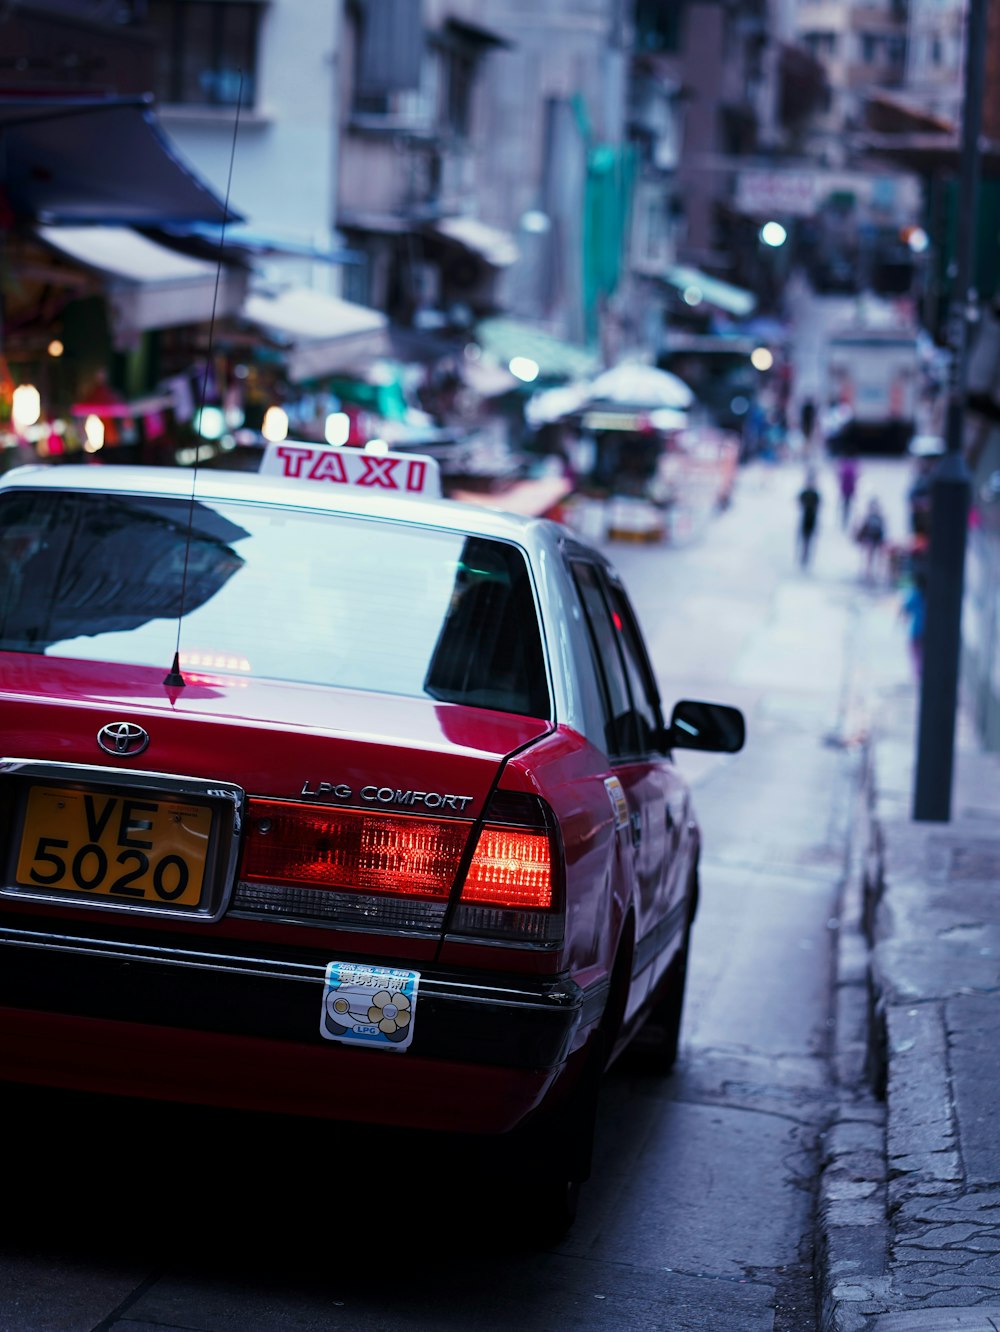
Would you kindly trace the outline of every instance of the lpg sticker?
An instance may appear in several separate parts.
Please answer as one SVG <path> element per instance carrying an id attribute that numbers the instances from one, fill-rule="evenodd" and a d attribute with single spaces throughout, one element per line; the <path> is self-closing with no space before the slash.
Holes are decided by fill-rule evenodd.
<path id="1" fill-rule="evenodd" d="M 629 812 L 627 800 L 620 779 L 612 776 L 603 781 L 610 800 L 615 819 L 615 824 L 617 831 L 629 827 Z"/>
<path id="2" fill-rule="evenodd" d="M 320 1032 L 325 1039 L 355 1045 L 404 1051 L 412 1041 L 420 972 L 379 966 L 333 961 L 326 968 Z"/>

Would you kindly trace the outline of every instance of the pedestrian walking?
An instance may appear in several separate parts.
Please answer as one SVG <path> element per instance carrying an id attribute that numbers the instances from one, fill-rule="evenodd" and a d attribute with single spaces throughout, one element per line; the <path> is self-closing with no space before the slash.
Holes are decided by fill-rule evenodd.
<path id="1" fill-rule="evenodd" d="M 821 504 L 821 496 L 817 487 L 815 472 L 810 468 L 806 474 L 804 485 L 797 498 L 799 506 L 799 520 L 797 538 L 799 564 L 803 569 L 809 566 L 813 543 L 818 523 L 818 517 Z"/>
<path id="2" fill-rule="evenodd" d="M 874 581 L 878 571 L 886 538 L 885 521 L 881 506 L 876 496 L 869 500 L 864 516 L 855 531 L 855 538 L 862 551 L 863 562 L 862 569 L 864 580 L 870 583 Z"/>
<path id="3" fill-rule="evenodd" d="M 933 470 L 938 460 L 934 458 L 922 459 L 918 462 L 916 473 L 907 493 L 909 512 L 910 529 L 913 536 L 924 538 L 928 536 L 930 531 L 930 523 Z"/>
<path id="4" fill-rule="evenodd" d="M 846 454 L 840 461 L 838 468 L 838 482 L 840 497 L 840 512 L 842 529 L 847 531 L 850 525 L 851 511 L 859 475 L 859 471 L 856 459 Z"/>
<path id="5" fill-rule="evenodd" d="M 903 597 L 900 613 L 909 618 L 908 637 L 910 653 L 915 679 L 919 682 L 922 672 L 923 652 L 926 616 L 926 579 L 922 570 L 915 570 L 910 584 Z"/>
<path id="6" fill-rule="evenodd" d="M 808 457 L 812 451 L 813 441 L 817 418 L 817 411 L 815 401 L 810 397 L 806 397 L 803 401 L 800 408 L 800 427 L 804 454 Z"/>

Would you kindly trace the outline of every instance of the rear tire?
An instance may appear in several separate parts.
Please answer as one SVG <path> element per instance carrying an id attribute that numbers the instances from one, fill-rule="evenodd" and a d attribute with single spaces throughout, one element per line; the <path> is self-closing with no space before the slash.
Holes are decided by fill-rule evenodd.
<path id="1" fill-rule="evenodd" d="M 688 927 L 680 950 L 671 963 L 659 994 L 638 1036 L 637 1051 L 642 1062 L 651 1072 L 659 1076 L 667 1076 L 672 1072 L 678 1055 L 689 957 L 690 931 Z"/>
<path id="2" fill-rule="evenodd" d="M 526 1206 L 520 1222 L 529 1244 L 536 1248 L 547 1248 L 560 1242 L 571 1228 L 576 1218 L 582 1182 L 568 1176 L 567 1172 L 550 1170 L 534 1180 L 524 1199 Z"/>
<path id="3" fill-rule="evenodd" d="M 509 1215 L 508 1233 L 530 1248 L 543 1248 L 558 1243 L 570 1229 L 576 1217 L 580 1193 L 585 1174 L 576 1155 L 574 1126 L 566 1121 L 575 1117 L 576 1106 L 568 1106 L 561 1115 L 517 1132 L 507 1145 L 509 1150 L 503 1154 L 503 1175 L 497 1180 L 502 1208 Z"/>
<path id="4" fill-rule="evenodd" d="M 505 1161 L 510 1170 L 502 1187 L 506 1200 L 515 1205 L 518 1231 L 531 1247 L 549 1247 L 563 1238 L 575 1220 L 582 1186 L 590 1175 L 600 1088 L 606 1049 L 602 1033 L 597 1035 L 578 1083 L 567 1102 L 514 1132 Z"/>

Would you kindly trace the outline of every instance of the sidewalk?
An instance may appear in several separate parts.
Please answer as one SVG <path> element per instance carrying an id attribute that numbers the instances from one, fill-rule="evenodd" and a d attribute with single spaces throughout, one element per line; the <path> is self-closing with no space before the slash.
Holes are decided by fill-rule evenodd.
<path id="1" fill-rule="evenodd" d="M 860 682 L 869 741 L 838 954 L 835 1066 L 841 1109 L 826 1141 L 820 1197 L 820 1270 L 823 1332 L 1000 1332 L 1000 812 L 1000 755 L 983 755 L 966 715 L 958 721 L 951 823 L 914 823 L 911 814 L 917 707 L 916 686 L 871 677 Z M 869 644 L 868 663 L 877 678 L 878 644 Z"/>

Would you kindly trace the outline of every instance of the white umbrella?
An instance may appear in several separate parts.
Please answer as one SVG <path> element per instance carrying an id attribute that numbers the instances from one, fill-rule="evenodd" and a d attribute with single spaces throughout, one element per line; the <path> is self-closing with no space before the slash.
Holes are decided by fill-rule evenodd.
<path id="1" fill-rule="evenodd" d="M 618 365 L 597 376 L 590 385 L 589 398 L 590 403 L 607 402 L 639 409 L 669 408 L 683 410 L 691 406 L 694 401 L 694 393 L 684 381 L 672 373 L 647 364 L 626 362 Z"/>
<path id="2" fill-rule="evenodd" d="M 591 386 L 586 383 L 573 383 L 542 391 L 532 396 L 525 406 L 525 416 L 528 423 L 532 428 L 537 429 L 542 425 L 551 423 L 580 411 L 591 396 Z"/>
<path id="3" fill-rule="evenodd" d="M 655 408 L 649 414 L 650 423 L 656 430 L 667 431 L 676 431 L 685 429 L 690 424 L 686 412 L 673 408 Z"/>

